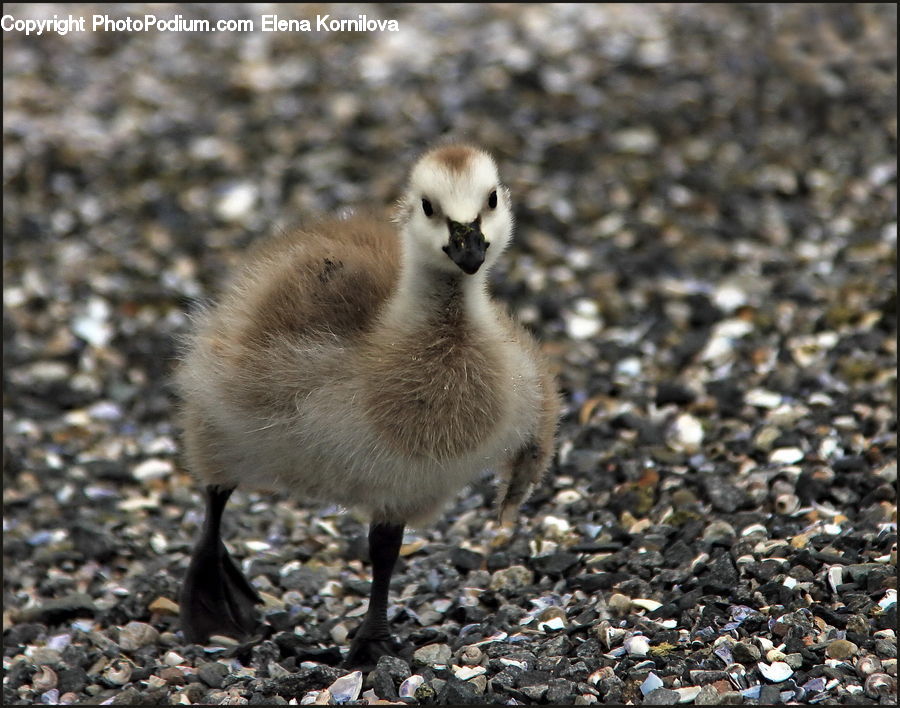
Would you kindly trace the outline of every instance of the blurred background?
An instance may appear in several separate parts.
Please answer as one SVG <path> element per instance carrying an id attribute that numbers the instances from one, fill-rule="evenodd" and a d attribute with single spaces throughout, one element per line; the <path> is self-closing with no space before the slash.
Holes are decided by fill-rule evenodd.
<path id="1" fill-rule="evenodd" d="M 597 570 L 588 556 L 543 574 L 538 560 L 648 519 L 656 525 L 674 508 L 701 509 L 705 524 L 721 517 L 738 531 L 766 518 L 771 536 L 785 539 L 824 517 L 811 504 L 826 504 L 884 552 L 883 523 L 896 523 L 896 405 L 897 57 L 895 4 L 616 4 L 538 5 L 6 4 L 2 12 L 17 18 L 89 16 L 254 20 L 257 32 L 83 32 L 3 35 L 3 208 L 4 624 L 8 657 L 42 644 L 59 623 L 83 616 L 94 633 L 139 620 L 174 630 L 172 610 L 147 608 L 158 598 L 175 599 L 202 507 L 180 458 L 169 379 L 191 308 L 208 299 L 251 241 L 315 214 L 396 200 L 414 157 L 443 135 L 464 137 L 494 153 L 512 193 L 517 219 L 515 243 L 492 276 L 493 291 L 540 337 L 558 370 L 566 405 L 553 475 L 525 508 L 523 522 L 550 545 L 536 551 L 482 523 L 494 492 L 486 481 L 465 492 L 438 527 L 410 537 L 423 575 L 445 564 L 448 544 L 464 538 L 473 552 L 534 566 L 545 586 Z M 316 591 L 360 553 L 352 538 L 363 530 L 354 518 L 251 495 L 231 517 L 238 556 L 281 562 L 307 554 L 325 564 L 308 587 L 299 580 L 286 591 L 268 565 L 250 573 L 283 608 L 355 607 L 365 594 L 319 597 Z M 400 32 L 260 32 L 262 16 L 396 19 Z M 43 693 L 25 663 L 4 686 L 4 702 L 41 700 Z M 649 569 L 630 568 L 638 598 L 672 590 Z M 87 679 L 54 689 L 104 697 L 107 684 Z M 335 622 L 321 620 L 322 643 L 333 642 Z"/>

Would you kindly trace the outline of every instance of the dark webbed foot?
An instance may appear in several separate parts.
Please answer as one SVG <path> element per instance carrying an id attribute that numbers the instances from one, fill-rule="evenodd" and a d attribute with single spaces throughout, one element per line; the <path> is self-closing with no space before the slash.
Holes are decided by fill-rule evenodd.
<path id="1" fill-rule="evenodd" d="M 223 544 L 219 534 L 221 516 L 225 503 L 233 490 L 225 490 L 209 487 L 207 491 L 207 514 L 202 536 L 196 548 L 184 582 L 180 598 L 181 625 L 186 638 L 191 642 L 200 643 L 206 642 L 213 635 L 219 634 L 246 640 L 261 632 L 262 624 L 257 620 L 254 606 L 262 600 L 243 575 Z"/>
<path id="2" fill-rule="evenodd" d="M 242 639 L 248 638 L 260 630 L 261 624 L 256 618 L 254 605 L 262 601 L 251 588 L 221 542 L 216 549 L 198 548 L 192 560 L 181 594 L 181 624 L 187 640 L 197 643 L 206 642 L 211 635 L 219 634 Z"/>
<path id="3" fill-rule="evenodd" d="M 388 633 L 377 636 L 370 636 L 363 631 L 362 627 L 352 641 L 349 652 L 343 663 L 346 668 L 355 668 L 366 671 L 374 669 L 381 657 L 386 656 L 399 657 L 402 644 Z"/>

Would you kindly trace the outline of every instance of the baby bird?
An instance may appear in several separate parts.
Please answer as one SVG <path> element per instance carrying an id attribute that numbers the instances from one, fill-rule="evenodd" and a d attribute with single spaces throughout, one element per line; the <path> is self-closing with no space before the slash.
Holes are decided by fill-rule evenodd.
<path id="1" fill-rule="evenodd" d="M 346 663 L 366 665 L 395 650 L 386 615 L 389 583 L 406 525 L 422 525 L 435 517 L 449 498 L 483 469 L 494 469 L 502 479 L 498 505 L 501 521 L 507 524 L 550 464 L 559 410 L 555 381 L 533 338 L 488 296 L 486 274 L 510 241 L 513 223 L 509 194 L 490 155 L 470 145 L 454 144 L 430 149 L 415 165 L 393 221 L 371 213 L 326 221 L 261 243 L 251 253 L 217 305 L 200 314 L 177 374 L 188 465 L 206 488 L 206 519 L 181 592 L 181 622 L 187 639 L 202 643 L 215 633 L 247 639 L 261 628 L 252 605 L 261 601 L 226 550 L 219 533 L 223 509 L 234 488 L 277 492 L 362 510 L 370 521 L 368 538 L 373 574 L 368 612 L 353 639 Z"/>

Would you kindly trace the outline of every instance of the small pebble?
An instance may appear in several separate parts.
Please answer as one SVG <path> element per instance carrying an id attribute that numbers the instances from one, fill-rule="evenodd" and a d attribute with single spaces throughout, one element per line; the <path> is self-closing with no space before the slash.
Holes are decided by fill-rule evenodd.
<path id="1" fill-rule="evenodd" d="M 530 585 L 534 580 L 534 576 L 531 570 L 519 565 L 515 565 L 494 572 L 491 577 L 490 586 L 490 590 L 515 590 Z"/>
<path id="2" fill-rule="evenodd" d="M 646 695 L 645 704 L 650 705 L 674 705 L 680 702 L 682 696 L 675 690 L 664 688 L 658 688 Z"/>
<path id="3" fill-rule="evenodd" d="M 227 666 L 219 662 L 207 662 L 199 665 L 197 669 L 197 677 L 207 685 L 213 688 L 221 688 L 225 678 L 230 672 Z"/>
<path id="4" fill-rule="evenodd" d="M 473 646 L 465 646 L 462 651 L 460 657 L 461 662 L 466 665 L 479 665 L 485 655 L 480 648 Z"/>
<path id="5" fill-rule="evenodd" d="M 448 665 L 451 663 L 452 651 L 449 645 L 445 644 L 432 644 L 421 647 L 413 652 L 413 661 L 423 666 Z"/>
<path id="6" fill-rule="evenodd" d="M 732 647 L 732 653 L 735 661 L 744 664 L 750 664 L 759 661 L 761 654 L 760 650 L 750 642 L 737 642 Z"/>
<path id="7" fill-rule="evenodd" d="M 627 614 L 631 609 L 631 599 L 619 593 L 614 593 L 607 601 L 607 606 L 610 612 L 615 616 L 621 616 Z"/>
<path id="8" fill-rule="evenodd" d="M 847 640 L 840 639 L 830 642 L 826 649 L 826 655 L 831 658 L 839 660 L 843 660 L 851 658 L 857 653 L 858 649 L 857 645 Z"/>
<path id="9" fill-rule="evenodd" d="M 159 631 L 150 625 L 142 622 L 133 621 L 129 623 L 119 631 L 119 644 L 123 650 L 130 652 L 135 651 L 143 647 L 156 643 L 159 639 Z"/>
<path id="10" fill-rule="evenodd" d="M 152 612 L 173 616 L 178 615 L 180 610 L 179 605 L 175 602 L 165 597 L 157 597 L 147 608 Z"/>

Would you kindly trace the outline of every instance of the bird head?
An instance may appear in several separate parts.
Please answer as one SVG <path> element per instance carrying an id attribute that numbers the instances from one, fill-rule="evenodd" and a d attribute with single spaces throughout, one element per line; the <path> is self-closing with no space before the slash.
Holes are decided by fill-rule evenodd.
<path id="1" fill-rule="evenodd" d="M 513 221 L 508 190 L 500 183 L 497 168 L 490 155 L 473 146 L 454 144 L 432 149 L 420 158 L 413 168 L 405 195 L 401 201 L 400 218 L 406 232 L 408 248 L 412 249 L 415 259 L 443 270 L 470 275 L 489 268 L 511 239 Z"/>

